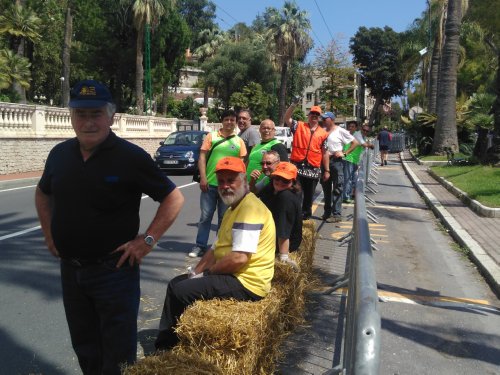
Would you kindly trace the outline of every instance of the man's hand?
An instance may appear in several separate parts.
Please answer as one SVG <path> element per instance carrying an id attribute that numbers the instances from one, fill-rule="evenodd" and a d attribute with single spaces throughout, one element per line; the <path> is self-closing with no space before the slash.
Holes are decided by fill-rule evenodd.
<path id="1" fill-rule="evenodd" d="M 250 174 L 251 179 L 253 179 L 255 181 L 260 177 L 261 173 L 261 171 L 257 169 L 253 170 Z"/>
<path id="2" fill-rule="evenodd" d="M 208 182 L 206 178 L 201 177 L 199 186 L 202 192 L 207 192 L 208 190 Z"/>
<path id="3" fill-rule="evenodd" d="M 153 247 L 148 245 L 144 242 L 144 236 L 139 234 L 136 238 L 120 246 L 115 250 L 111 253 L 122 252 L 124 253 L 120 258 L 116 265 L 116 268 L 120 268 L 125 262 L 128 259 L 130 266 L 141 263 L 143 257 L 147 255 L 151 251 Z"/>
<path id="4" fill-rule="evenodd" d="M 323 175 L 322 177 L 323 181 L 327 181 L 330 177 L 330 173 L 329 171 L 325 171 L 324 170 Z"/>
<path id="5" fill-rule="evenodd" d="M 292 104 L 297 105 L 302 100 L 302 96 L 298 95 L 294 96 L 292 100 Z"/>
<path id="6" fill-rule="evenodd" d="M 46 245 L 48 249 L 53 256 L 57 258 L 60 258 L 60 255 L 54 244 L 53 240 L 47 240 L 46 243 Z"/>

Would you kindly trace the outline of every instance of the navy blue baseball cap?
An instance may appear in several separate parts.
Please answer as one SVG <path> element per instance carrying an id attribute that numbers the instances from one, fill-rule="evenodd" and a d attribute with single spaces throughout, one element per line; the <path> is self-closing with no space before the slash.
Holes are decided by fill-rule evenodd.
<path id="1" fill-rule="evenodd" d="M 335 114 L 332 112 L 325 112 L 321 117 L 324 119 L 329 118 L 333 120 L 336 118 Z"/>
<path id="2" fill-rule="evenodd" d="M 95 80 L 84 80 L 77 83 L 70 92 L 69 108 L 99 108 L 109 103 L 113 103 L 113 98 L 107 86 Z"/>

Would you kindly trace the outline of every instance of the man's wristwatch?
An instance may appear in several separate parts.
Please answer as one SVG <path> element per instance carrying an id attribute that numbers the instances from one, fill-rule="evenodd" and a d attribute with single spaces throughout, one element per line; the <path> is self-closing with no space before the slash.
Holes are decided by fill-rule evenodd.
<path id="1" fill-rule="evenodd" d="M 146 235 L 144 239 L 144 242 L 149 246 L 153 246 L 155 244 L 155 240 L 153 236 L 149 235 Z"/>

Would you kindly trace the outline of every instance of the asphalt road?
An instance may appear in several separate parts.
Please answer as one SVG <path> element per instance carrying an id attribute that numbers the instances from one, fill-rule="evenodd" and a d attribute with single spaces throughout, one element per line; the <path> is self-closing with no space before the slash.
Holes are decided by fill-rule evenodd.
<path id="1" fill-rule="evenodd" d="M 34 186 L 0 189 L 0 374 L 43 374 L 47 375 L 80 374 L 79 367 L 71 346 L 62 303 L 58 262 L 45 248 L 34 205 Z M 174 181 L 186 197 L 186 203 L 178 219 L 150 254 L 144 260 L 141 269 L 141 287 L 142 295 L 139 318 L 139 337 L 141 346 L 146 353 L 151 351 L 167 284 L 171 278 L 183 272 L 188 265 L 196 262 L 187 257 L 196 235 L 196 224 L 199 218 L 199 189 L 197 184 L 191 184 L 191 176 L 172 176 Z M 156 211 L 157 203 L 146 197 L 141 203 L 141 231 L 144 231 Z"/>
<path id="2" fill-rule="evenodd" d="M 442 375 L 469 374 L 500 374 L 500 312 L 498 300 L 474 267 L 456 248 L 406 178 L 400 166 L 391 154 L 392 161 L 388 167 L 380 168 L 378 192 L 374 197 L 378 205 L 368 208 L 379 217 L 379 224 L 371 223 L 370 230 L 380 251 L 373 252 L 381 301 L 379 308 L 382 317 L 381 358 L 380 374 L 438 374 Z M 46 250 L 38 223 L 33 202 L 34 186 L 0 190 L 0 374 L 81 374 L 70 343 L 61 297 L 58 262 Z M 199 189 L 197 184 L 192 184 L 190 176 L 173 176 L 174 180 L 186 197 L 186 203 L 178 219 L 152 252 L 145 259 L 141 268 L 142 296 L 139 318 L 139 337 L 141 350 L 151 353 L 167 282 L 197 261 L 186 257 L 194 241 L 199 213 Z M 325 338 L 324 324 L 336 324 L 320 318 L 325 315 L 323 309 L 338 311 L 338 297 L 332 295 L 323 306 L 313 301 L 309 306 L 310 313 L 317 313 L 321 322 L 309 324 L 296 333 L 310 341 L 315 331 L 330 349 L 336 341 L 334 337 Z M 155 212 L 157 203 L 146 197 L 141 204 L 141 230 L 145 229 Z M 299 362 L 298 368 L 305 368 L 304 348 L 314 346 L 315 342 L 303 342 L 299 352 L 293 352 L 284 361 L 290 363 Z M 350 229 L 348 222 L 321 227 L 334 237 Z M 309 374 L 315 371 L 284 371 L 283 374 Z M 343 253 L 335 250 L 333 260 Z M 320 206 L 316 213 L 319 217 L 323 211 Z"/>
<path id="3" fill-rule="evenodd" d="M 380 374 L 438 374 L 442 375 L 469 374 L 500 374 L 500 303 L 478 271 L 452 240 L 419 196 L 404 173 L 396 155 L 392 154 L 390 165 L 379 168 L 378 186 L 373 186 L 379 191 L 373 197 L 378 204 L 368 209 L 378 216 L 380 224 L 372 224 L 370 231 L 380 250 L 374 253 L 379 294 L 382 302 L 378 305 L 382 317 L 381 356 Z"/>

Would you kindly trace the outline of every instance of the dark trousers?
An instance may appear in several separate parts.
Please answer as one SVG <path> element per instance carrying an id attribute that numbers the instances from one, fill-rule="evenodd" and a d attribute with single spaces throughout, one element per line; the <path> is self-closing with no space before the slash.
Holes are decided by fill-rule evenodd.
<path id="1" fill-rule="evenodd" d="M 159 332 L 155 344 L 156 349 L 161 350 L 171 349 L 180 341 L 174 331 L 179 318 L 186 308 L 197 300 L 203 299 L 206 300 L 216 298 L 227 299 L 232 298 L 243 301 L 256 301 L 262 298 L 256 295 L 245 288 L 235 276 L 231 275 L 210 275 L 198 278 L 188 279 L 187 273 L 173 278 L 168 285 L 162 313 L 159 328 Z"/>
<path id="2" fill-rule="evenodd" d="M 75 266 L 64 260 L 61 261 L 61 275 L 64 307 L 71 337 L 72 344 L 84 375 L 121 374 L 120 366 L 124 364 L 130 364 L 135 362 L 137 349 L 137 320 L 140 297 L 140 273 L 138 264 L 132 267 L 126 262 L 119 270 L 115 266 L 118 260 L 115 258 L 96 264 L 79 267 Z"/>
<path id="3" fill-rule="evenodd" d="M 303 216 L 307 218 L 312 215 L 312 206 L 314 194 L 317 186 L 318 180 L 316 179 L 312 179 L 299 176 L 298 179 L 301 185 L 302 190 L 303 194 L 302 207 L 302 212 Z"/>
<path id="4" fill-rule="evenodd" d="M 342 205 L 343 185 L 344 179 L 343 166 L 343 162 L 342 158 L 337 158 L 335 159 L 330 159 L 330 178 L 326 181 L 322 181 L 322 185 L 324 196 L 324 217 L 335 216 L 341 216 L 342 212 Z"/>

